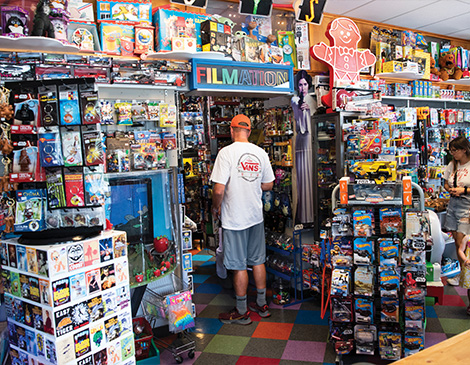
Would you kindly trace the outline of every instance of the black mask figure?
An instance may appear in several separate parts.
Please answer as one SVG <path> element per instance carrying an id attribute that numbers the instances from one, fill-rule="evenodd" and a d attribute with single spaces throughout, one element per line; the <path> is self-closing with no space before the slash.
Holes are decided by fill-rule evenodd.
<path id="1" fill-rule="evenodd" d="M 49 18 L 50 10 L 49 4 L 48 0 L 39 0 L 34 18 L 33 27 L 31 35 L 34 36 L 45 36 L 51 38 L 55 38 L 54 28 Z"/>

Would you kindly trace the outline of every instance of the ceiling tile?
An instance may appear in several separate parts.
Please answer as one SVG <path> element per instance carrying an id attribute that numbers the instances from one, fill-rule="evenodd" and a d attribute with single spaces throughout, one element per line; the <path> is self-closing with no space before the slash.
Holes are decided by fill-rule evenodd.
<path id="1" fill-rule="evenodd" d="M 353 0 L 355 1 L 349 0 L 327 0 L 324 12 L 333 14 L 342 15 L 351 10 L 359 7 L 374 0 Z"/>
<path id="2" fill-rule="evenodd" d="M 374 0 L 362 6 L 347 12 L 346 15 L 349 16 L 379 22 L 383 22 L 387 23 L 387 20 L 407 13 L 422 8 L 434 2 L 429 0 L 395 0 L 391 1 L 383 0 Z M 368 18 L 363 18 L 365 14 Z"/>
<path id="3" fill-rule="evenodd" d="M 462 30 L 460 30 L 454 33 L 451 33 L 447 34 L 448 36 L 457 38 L 466 39 L 470 39 L 470 28 Z"/>
<path id="4" fill-rule="evenodd" d="M 453 17 L 451 21 L 447 20 L 443 20 L 435 23 L 420 27 L 420 30 L 440 34 L 448 35 L 448 34 L 457 32 L 463 29 L 469 29 L 469 23 L 470 13 L 467 12 L 466 14 L 462 14 L 458 16 Z"/>

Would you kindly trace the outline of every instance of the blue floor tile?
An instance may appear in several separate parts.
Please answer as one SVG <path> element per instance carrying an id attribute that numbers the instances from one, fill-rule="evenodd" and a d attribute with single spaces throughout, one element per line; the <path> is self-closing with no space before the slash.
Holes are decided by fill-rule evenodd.
<path id="1" fill-rule="evenodd" d="M 220 285 L 216 284 L 211 284 L 205 283 L 207 284 L 202 284 L 198 286 L 195 290 L 196 293 L 215 294 L 217 294 L 221 292 L 222 288 Z"/>
<path id="2" fill-rule="evenodd" d="M 196 283 L 201 284 L 205 282 L 211 275 L 193 274 L 193 282 Z"/>
<path id="3" fill-rule="evenodd" d="M 438 318 L 437 314 L 433 306 L 426 306 L 426 317 L 431 318 Z"/>
<path id="4" fill-rule="evenodd" d="M 196 333 L 213 334 L 217 334 L 220 329 L 223 325 L 217 318 L 210 318 L 196 317 L 195 320 L 195 328 L 191 331 Z"/>
<path id="5" fill-rule="evenodd" d="M 327 313 L 323 319 L 320 318 L 320 311 L 303 310 L 299 310 L 295 321 L 296 324 L 315 325 L 328 325 L 329 312 L 327 312 Z"/>
<path id="6" fill-rule="evenodd" d="M 216 262 L 214 261 L 207 261 L 202 264 L 198 266 L 204 267 L 209 266 L 215 266 Z"/>
<path id="7" fill-rule="evenodd" d="M 193 255 L 193 261 L 206 261 L 214 257 L 213 255 L 206 255 L 196 254 L 198 255 Z"/>

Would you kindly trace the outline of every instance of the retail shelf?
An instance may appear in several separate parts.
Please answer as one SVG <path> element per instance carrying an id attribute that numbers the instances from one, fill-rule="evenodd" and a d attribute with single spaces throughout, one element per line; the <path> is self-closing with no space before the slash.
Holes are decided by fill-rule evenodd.
<path id="1" fill-rule="evenodd" d="M 117 89 L 115 88 L 136 89 L 144 89 L 157 90 L 155 89 L 162 90 L 176 90 L 178 87 L 170 85 L 166 85 L 144 84 L 127 84 L 123 83 L 115 84 L 102 84 L 96 83 L 97 87 L 102 89 L 107 88 L 112 88 Z"/>
<path id="2" fill-rule="evenodd" d="M 470 78 L 467 78 L 458 80 L 450 79 L 446 81 L 442 81 L 443 83 L 459 85 L 470 85 Z"/>
<path id="3" fill-rule="evenodd" d="M 457 103 L 470 103 L 470 101 L 466 100 L 447 99 L 435 98 L 424 98 L 414 97 L 394 96 L 386 96 L 382 95 L 382 99 L 399 100 L 408 100 L 422 102 L 441 102 L 446 103 L 444 102 Z"/>
<path id="4" fill-rule="evenodd" d="M 275 270 L 269 267 L 266 267 L 266 271 L 269 273 L 270 273 L 287 281 L 290 281 L 291 279 L 291 275 L 288 275 Z"/>
<path id="5" fill-rule="evenodd" d="M 279 254 L 286 256 L 290 256 L 295 253 L 293 252 L 295 251 L 289 251 L 277 248 L 278 247 L 269 246 L 271 245 L 266 245 L 266 247 L 267 249 Z"/>
<path id="6" fill-rule="evenodd" d="M 403 204 L 402 200 L 386 200 L 379 202 L 371 202 L 363 200 L 349 200 L 347 204 L 347 205 L 356 206 L 360 206 L 364 205 L 365 206 L 369 205 L 380 206 L 384 205 L 385 206 L 402 206 Z"/>
<path id="7" fill-rule="evenodd" d="M 187 61 L 193 59 L 201 59 L 220 60 L 227 59 L 232 60 L 232 57 L 219 52 L 194 52 L 172 51 L 167 52 L 158 52 L 152 53 L 147 56 L 147 60 L 157 60 L 161 59 L 166 60 L 176 60 Z"/>
<path id="8" fill-rule="evenodd" d="M 4 36 L 0 36 L 0 49 L 5 50 L 12 51 L 10 50 L 30 52 L 35 51 L 53 53 L 61 53 L 70 52 L 79 53 L 79 47 L 69 44 L 65 44 L 58 40 L 52 38 L 42 37 L 35 37 L 31 36 L 27 37 L 12 38 Z"/>
<path id="9" fill-rule="evenodd" d="M 139 171 L 123 172 L 118 172 L 108 173 L 104 174 L 105 177 L 109 179 L 115 178 L 130 177 L 140 177 L 143 175 L 155 174 L 160 173 L 166 173 L 170 171 L 170 169 L 157 169 L 153 170 L 143 170 Z"/>
<path id="10" fill-rule="evenodd" d="M 383 73 L 376 74 L 377 77 L 382 78 L 393 78 L 409 80 L 418 80 L 423 78 L 423 75 L 418 74 L 413 72 L 409 72 L 403 71 L 403 72 Z"/>

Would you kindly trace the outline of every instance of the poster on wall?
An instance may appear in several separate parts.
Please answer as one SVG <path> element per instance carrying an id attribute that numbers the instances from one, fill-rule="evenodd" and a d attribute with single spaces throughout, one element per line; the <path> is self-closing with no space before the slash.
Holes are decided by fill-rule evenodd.
<path id="1" fill-rule="evenodd" d="M 296 172 L 295 172 L 297 188 L 296 207 L 295 222 L 303 224 L 314 223 L 313 210 L 313 181 L 311 177 L 313 176 L 313 161 L 311 119 L 312 114 L 315 112 L 315 102 L 309 91 L 312 85 L 312 78 L 305 70 L 301 70 L 295 76 L 294 82 L 297 95 L 291 98 L 291 105 L 294 112 L 295 128 L 295 150 Z"/>
<path id="2" fill-rule="evenodd" d="M 323 13 L 324 8 L 327 0 L 300 0 L 303 1 L 296 12 L 296 19 L 300 21 L 304 21 L 309 23 L 320 24 L 322 19 Z"/>
<path id="3" fill-rule="evenodd" d="M 272 0 L 240 0 L 239 14 L 252 15 L 270 17 L 272 12 Z"/>
<path id="4" fill-rule="evenodd" d="M 181 4 L 182 5 L 200 8 L 205 9 L 207 5 L 207 0 L 170 0 L 171 3 Z"/>

